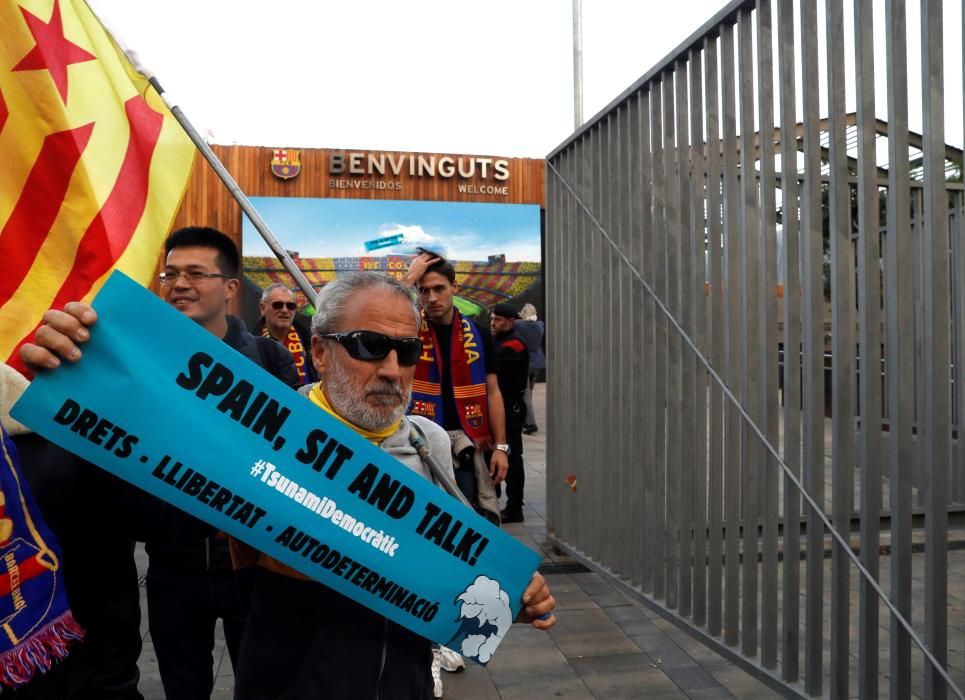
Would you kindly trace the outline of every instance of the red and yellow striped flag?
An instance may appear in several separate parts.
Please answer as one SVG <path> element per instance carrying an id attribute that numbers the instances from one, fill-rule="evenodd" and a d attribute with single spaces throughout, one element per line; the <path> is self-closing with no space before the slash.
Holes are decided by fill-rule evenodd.
<path id="1" fill-rule="evenodd" d="M 31 339 L 43 312 L 72 300 L 90 300 L 111 271 L 119 269 L 144 284 L 156 268 L 159 251 L 179 206 L 193 162 L 195 147 L 142 75 L 136 72 L 83 0 L 0 0 L 0 359 L 22 370 L 17 352 L 21 344 Z"/>

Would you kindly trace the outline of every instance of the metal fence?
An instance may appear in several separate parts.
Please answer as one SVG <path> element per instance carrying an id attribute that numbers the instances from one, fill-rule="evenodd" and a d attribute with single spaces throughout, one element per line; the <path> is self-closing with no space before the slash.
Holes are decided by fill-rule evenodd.
<path id="1" fill-rule="evenodd" d="M 921 1 L 920 36 L 909 38 L 904 1 L 733 2 L 547 157 L 548 366 L 548 526 L 554 541 L 786 696 L 962 697 L 961 605 L 948 592 L 948 514 L 965 496 L 965 451 L 958 449 L 953 416 L 965 415 L 959 349 L 965 347 L 965 273 L 960 152 L 945 145 L 942 2 Z M 831 418 L 825 418 L 825 352 L 831 353 Z M 923 101 L 909 106 L 909 84 L 921 80 Z M 909 131 L 909 112 L 923 116 L 921 137 Z M 882 368 L 883 377 L 864 382 L 859 367 Z M 887 74 L 887 94 L 875 93 L 875 72 Z M 853 13 L 853 30 L 845 33 L 844 8 Z M 913 59 L 921 61 L 921 75 L 908 72 Z M 855 114 L 845 111 L 848 94 L 854 95 Z"/>

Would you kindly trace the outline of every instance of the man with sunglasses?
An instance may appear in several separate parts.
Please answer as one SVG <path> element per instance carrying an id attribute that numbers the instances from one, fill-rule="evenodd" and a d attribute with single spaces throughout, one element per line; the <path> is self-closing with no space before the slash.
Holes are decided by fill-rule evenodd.
<path id="1" fill-rule="evenodd" d="M 282 283 L 274 283 L 263 291 L 259 305 L 261 316 L 252 331 L 253 334 L 272 338 L 282 344 L 292 356 L 302 384 L 308 384 L 317 381 L 317 375 L 310 359 L 311 333 L 303 315 L 296 313 L 297 307 L 294 292 Z"/>
<path id="2" fill-rule="evenodd" d="M 257 554 L 249 617 L 236 674 L 235 698 L 331 698 L 335 700 L 374 697 L 404 700 L 427 697 L 434 692 L 429 642 L 322 584 L 315 582 L 264 554 Z M 431 473 L 411 444 L 411 425 L 424 435 L 433 455 L 449 455 L 448 435 L 439 427 L 426 419 L 406 416 L 415 368 L 423 349 L 417 334 L 418 316 L 406 287 L 391 277 L 375 273 L 354 273 L 337 278 L 321 290 L 312 324 L 311 353 L 320 381 L 299 390 L 307 399 L 391 455 L 424 478 L 432 480 Z M 524 595 L 527 604 L 523 618 L 546 630 L 555 619 L 537 620 L 537 616 L 551 611 L 555 604 L 541 576 L 536 575 Z"/>
<path id="3" fill-rule="evenodd" d="M 189 700 L 210 697 L 214 681 L 212 670 L 215 626 L 221 617 L 231 663 L 236 663 L 247 613 L 247 602 L 232 567 L 228 540 L 208 525 L 131 486 L 126 500 L 135 538 L 146 540 L 149 559 L 147 586 L 149 628 L 166 697 Z M 165 242 L 165 268 L 159 277 L 163 300 L 294 389 L 301 384 L 291 355 L 275 341 L 250 334 L 240 318 L 227 314 L 227 304 L 239 292 L 240 256 L 234 241 L 219 231 L 204 227 L 186 227 L 173 232 Z M 32 371 L 56 368 L 62 358 L 75 362 L 81 354 L 75 343 L 86 341 L 96 314 L 88 305 L 71 302 L 62 310 L 48 310 L 33 344 L 25 344 L 20 356 Z"/>

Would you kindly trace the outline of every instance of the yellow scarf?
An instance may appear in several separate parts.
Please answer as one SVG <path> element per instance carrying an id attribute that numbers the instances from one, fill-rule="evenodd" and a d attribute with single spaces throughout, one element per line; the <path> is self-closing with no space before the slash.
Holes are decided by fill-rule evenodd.
<path id="1" fill-rule="evenodd" d="M 377 446 L 384 440 L 393 434 L 398 430 L 401 423 L 401 419 L 387 428 L 377 431 L 371 431 L 360 427 L 350 422 L 337 414 L 333 409 L 325 396 L 320 382 L 314 385 L 310 391 L 308 396 L 311 402 L 318 406 L 335 418 Z"/>

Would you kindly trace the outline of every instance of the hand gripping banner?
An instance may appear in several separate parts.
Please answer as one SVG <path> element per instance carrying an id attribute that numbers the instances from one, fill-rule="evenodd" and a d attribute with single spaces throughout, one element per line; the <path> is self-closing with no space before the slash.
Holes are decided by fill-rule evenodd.
<path id="1" fill-rule="evenodd" d="M 80 362 L 36 377 L 11 414 L 37 433 L 421 635 L 486 664 L 519 611 L 523 592 L 539 562 L 539 556 L 342 424 L 122 274 L 115 271 L 93 302 L 99 316 Z M 129 323 L 132 318 L 151 318 L 151 328 Z"/>

